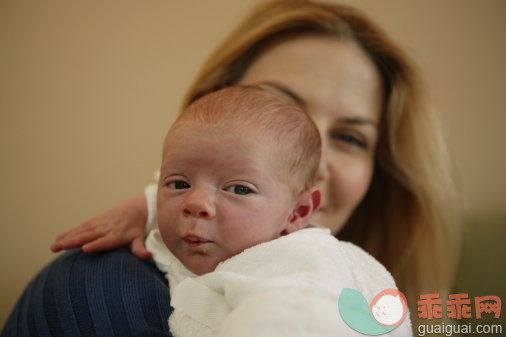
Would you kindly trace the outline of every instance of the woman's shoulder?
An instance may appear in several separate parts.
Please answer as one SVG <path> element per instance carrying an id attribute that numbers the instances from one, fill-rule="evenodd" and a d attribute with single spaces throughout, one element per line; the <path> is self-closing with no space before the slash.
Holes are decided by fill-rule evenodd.
<path id="1" fill-rule="evenodd" d="M 313 226 L 297 232 L 301 242 L 305 242 L 304 247 L 300 253 L 310 256 L 310 259 L 318 260 L 317 265 L 323 266 L 343 275 L 350 287 L 354 288 L 362 292 L 366 298 L 372 298 L 379 292 L 386 289 L 396 288 L 395 282 L 390 272 L 377 260 L 362 248 L 350 242 L 339 240 L 330 234 L 329 229 Z"/>
<path id="2" fill-rule="evenodd" d="M 360 247 L 350 242 L 342 241 L 338 241 L 342 252 L 342 257 L 346 259 L 346 263 L 351 267 L 350 276 L 355 284 L 358 286 L 356 290 L 360 290 L 366 298 L 371 298 L 381 291 L 386 289 L 397 288 L 392 275 L 382 264 L 371 255 Z"/>

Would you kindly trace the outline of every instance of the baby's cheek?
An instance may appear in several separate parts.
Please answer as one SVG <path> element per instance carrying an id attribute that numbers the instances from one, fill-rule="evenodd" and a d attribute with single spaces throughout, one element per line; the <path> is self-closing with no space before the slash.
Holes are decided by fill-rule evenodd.
<path id="1" fill-rule="evenodd" d="M 170 211 L 168 211 L 163 207 L 159 207 L 157 211 L 157 221 L 158 227 L 160 230 L 161 231 L 167 228 L 171 220 Z"/>
<path id="2" fill-rule="evenodd" d="M 174 210 L 161 207 L 158 210 L 157 216 L 157 220 L 158 228 L 162 237 L 164 241 L 167 246 L 174 244 L 174 239 L 178 238 L 177 227 L 177 221 L 174 215 Z"/>

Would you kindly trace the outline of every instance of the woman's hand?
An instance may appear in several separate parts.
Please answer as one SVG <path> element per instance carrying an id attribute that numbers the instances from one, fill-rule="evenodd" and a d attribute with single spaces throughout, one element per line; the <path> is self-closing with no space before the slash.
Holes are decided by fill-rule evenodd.
<path id="1" fill-rule="evenodd" d="M 145 226 L 147 218 L 147 209 L 145 196 L 143 195 L 128 200 L 85 222 L 76 228 L 59 235 L 50 247 L 53 252 L 57 252 L 73 248 L 81 247 L 84 252 L 89 253 L 119 248 L 125 246 L 129 246 L 132 253 L 140 259 L 147 259 L 151 257 L 151 253 L 145 249 L 144 242 Z"/>

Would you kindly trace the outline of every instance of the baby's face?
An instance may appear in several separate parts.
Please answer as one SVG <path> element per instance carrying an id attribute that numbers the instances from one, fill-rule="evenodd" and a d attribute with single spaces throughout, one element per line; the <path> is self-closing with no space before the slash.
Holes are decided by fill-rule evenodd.
<path id="1" fill-rule="evenodd" d="M 261 137 L 253 129 L 239 132 L 233 129 L 210 130 L 204 126 L 190 127 L 184 125 L 170 132 L 166 140 L 161 169 L 158 196 L 158 225 L 165 243 L 174 255 L 191 271 L 200 275 L 214 270 L 219 263 L 251 246 L 277 238 L 284 233 L 294 207 L 295 199 L 288 185 L 280 177 L 280 162 L 284 159 L 278 145 L 272 140 Z"/>

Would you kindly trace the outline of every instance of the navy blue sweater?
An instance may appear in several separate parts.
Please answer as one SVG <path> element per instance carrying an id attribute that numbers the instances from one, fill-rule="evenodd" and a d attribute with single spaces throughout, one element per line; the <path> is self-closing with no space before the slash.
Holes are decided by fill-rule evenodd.
<path id="1" fill-rule="evenodd" d="M 41 271 L 28 286 L 14 308 L 3 329 L 0 337 L 63 336 L 73 337 L 84 336 L 171 336 L 167 321 L 171 311 L 169 289 L 162 273 L 151 263 L 139 260 L 126 249 L 116 251 L 94 254 L 86 254 L 79 250 L 74 250 L 61 255 Z"/>

